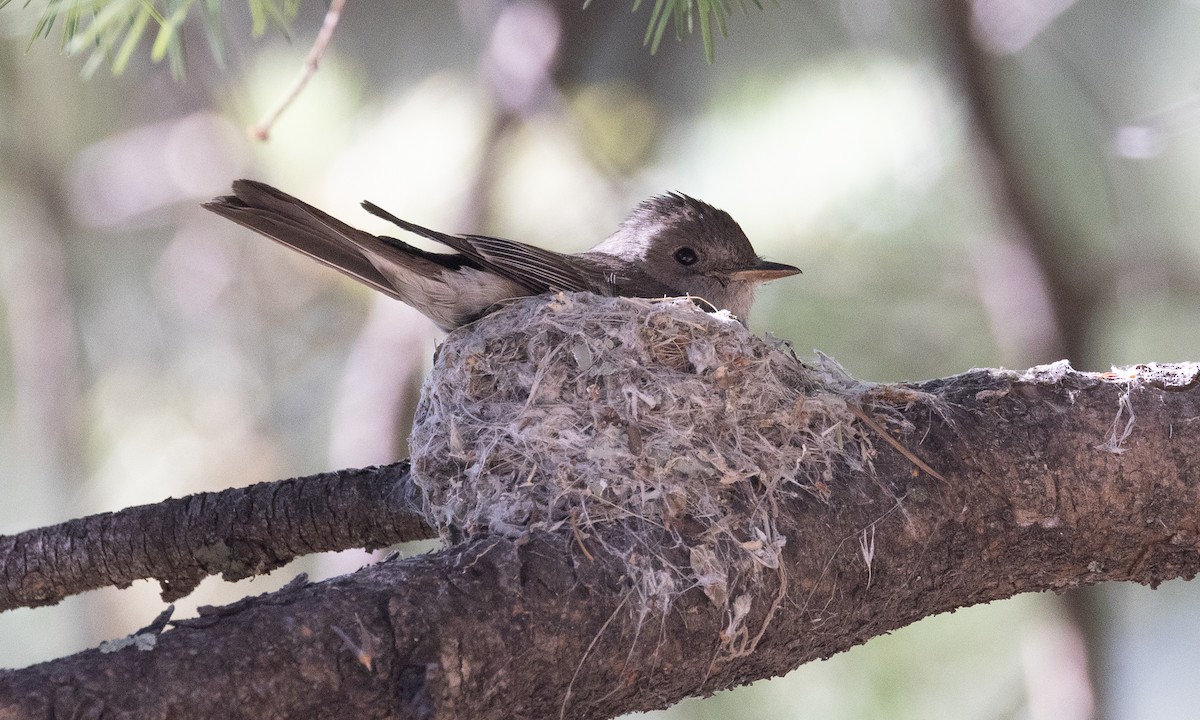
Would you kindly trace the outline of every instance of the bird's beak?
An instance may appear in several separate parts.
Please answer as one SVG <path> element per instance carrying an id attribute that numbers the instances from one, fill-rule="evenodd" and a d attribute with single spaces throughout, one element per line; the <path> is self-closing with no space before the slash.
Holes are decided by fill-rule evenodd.
<path id="1" fill-rule="evenodd" d="M 790 265 L 768 261 L 761 260 L 756 264 L 747 268 L 731 272 L 728 276 L 730 280 L 760 282 L 764 282 L 794 275 L 803 272 L 798 268 Z"/>

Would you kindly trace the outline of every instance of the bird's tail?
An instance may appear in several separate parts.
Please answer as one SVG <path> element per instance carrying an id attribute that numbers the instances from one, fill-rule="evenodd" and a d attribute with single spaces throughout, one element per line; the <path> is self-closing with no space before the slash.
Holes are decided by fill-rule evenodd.
<path id="1" fill-rule="evenodd" d="M 388 279 L 370 260 L 371 255 L 386 254 L 394 257 L 406 245 L 390 238 L 386 240 L 355 228 L 292 196 L 264 183 L 243 179 L 233 182 L 232 195 L 222 196 L 203 204 L 205 208 L 291 248 L 397 299 L 405 300 Z"/>

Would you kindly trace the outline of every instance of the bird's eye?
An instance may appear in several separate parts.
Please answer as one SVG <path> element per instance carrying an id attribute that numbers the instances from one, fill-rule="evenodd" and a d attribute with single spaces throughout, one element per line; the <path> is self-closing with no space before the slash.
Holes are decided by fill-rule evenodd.
<path id="1" fill-rule="evenodd" d="M 674 259 L 682 265 L 687 266 L 693 265 L 698 259 L 696 252 L 690 247 L 685 246 L 676 250 L 674 254 Z"/>

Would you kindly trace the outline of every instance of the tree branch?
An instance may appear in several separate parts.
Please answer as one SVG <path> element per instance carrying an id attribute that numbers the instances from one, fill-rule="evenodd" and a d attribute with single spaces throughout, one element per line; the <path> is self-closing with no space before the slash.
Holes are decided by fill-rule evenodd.
<path id="1" fill-rule="evenodd" d="M 109 655 L 96 650 L 0 675 L 0 717 L 134 714 L 143 717 L 610 717 L 777 675 L 933 614 L 1030 591 L 1056 590 L 1118 579 L 1149 583 L 1194 576 L 1200 566 L 1195 498 L 1200 480 L 1200 364 L 1137 366 L 1121 373 L 1079 373 L 1060 363 L 1021 373 L 985 369 L 913 385 L 871 386 L 863 394 L 885 431 L 947 479 L 932 478 L 888 442 L 875 442 L 861 464 L 834 464 L 819 497 L 812 486 L 778 496 L 774 517 L 784 538 L 777 567 L 746 574 L 724 603 L 699 579 L 662 602 L 643 595 L 643 548 L 653 548 L 652 568 L 698 568 L 695 548 L 687 543 L 701 519 L 680 515 L 653 524 L 640 516 L 586 526 L 578 516 L 512 537 L 483 532 L 439 553 L 368 567 L 352 575 L 219 608 Z M 464 345 L 482 351 L 487 335 L 453 334 L 439 352 L 439 364 L 461 355 Z M 853 418 L 830 429 L 846 445 L 864 446 L 873 430 Z M 704 375 L 735 390 L 731 374 L 710 369 Z M 641 452 L 650 448 L 649 417 L 642 414 Z M 626 358 L 616 346 L 603 362 L 622 365 Z M 799 369 L 786 382 L 807 382 Z M 654 319 L 632 316 L 645 330 Z M 697 437 L 698 453 L 713 437 Z"/>
<path id="2" fill-rule="evenodd" d="M 334 472 L 192 496 L 96 515 L 0 538 L 0 610 L 54 604 L 72 594 L 107 586 L 126 587 L 136 579 L 159 579 L 165 602 L 186 596 L 205 576 L 219 574 L 232 581 L 271 571 L 304 554 L 358 547 L 373 549 L 407 541 L 434 537 L 433 532 L 416 513 L 407 461 L 390 466 Z"/>

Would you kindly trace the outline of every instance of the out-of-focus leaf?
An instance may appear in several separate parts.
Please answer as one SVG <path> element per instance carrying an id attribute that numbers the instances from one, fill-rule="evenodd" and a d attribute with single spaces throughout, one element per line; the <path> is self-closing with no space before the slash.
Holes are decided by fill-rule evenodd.
<path id="1" fill-rule="evenodd" d="M 107 62 L 115 75 L 123 72 L 133 60 L 152 20 L 159 26 L 149 53 L 152 62 L 168 59 L 173 76 L 180 78 L 184 75 L 184 55 L 180 30 L 194 9 L 199 6 L 204 32 L 215 60 L 222 65 L 224 58 L 224 41 L 220 12 L 226 0 L 63 0 L 46 0 L 45 6 L 40 12 L 29 41 L 30 46 L 39 39 L 49 38 L 57 22 L 61 28 L 61 50 L 68 55 L 87 51 L 91 53 L 81 72 L 86 78 Z M 286 36 L 289 24 L 298 10 L 300 0 L 246 0 L 251 16 L 251 32 L 257 38 L 273 27 Z M 0 0 L 0 9 L 9 4 L 12 0 Z M 35 1 L 26 0 L 26 7 Z"/>
<path id="2" fill-rule="evenodd" d="M 691 34 L 698 27 L 704 47 L 707 61 L 712 64 L 714 57 L 714 27 L 725 38 L 728 34 L 727 18 L 733 13 L 732 0 L 656 0 L 644 36 L 644 44 L 648 45 L 652 54 L 657 52 L 668 25 L 673 24 L 678 38 L 682 39 L 684 33 Z M 736 0 L 743 13 L 748 13 L 750 2 L 761 11 L 765 9 L 762 0 Z M 641 5 L 641 0 L 634 0 L 632 11 L 637 12 Z M 592 0 L 585 0 L 584 7 L 588 7 Z M 772 0 L 773 4 L 778 7 L 778 0 Z"/>
<path id="3" fill-rule="evenodd" d="M 668 0 L 656 0 L 644 42 L 649 43 L 652 54 L 656 53 L 666 28 L 673 16 L 672 8 L 668 4 Z"/>
<path id="4" fill-rule="evenodd" d="M 712 63 L 714 59 L 714 52 L 712 36 L 712 30 L 709 19 L 709 14 L 712 3 L 706 3 L 705 0 L 699 0 L 699 16 L 701 36 L 703 40 L 707 62 Z M 723 13 L 717 13 L 719 20 L 723 27 L 724 18 Z"/>
<path id="5" fill-rule="evenodd" d="M 272 25 L 287 38 L 288 35 L 288 26 L 298 7 L 296 0 L 285 0 L 281 7 L 276 0 L 249 0 L 248 4 L 252 15 L 252 33 L 253 37 L 259 37 L 266 32 L 268 25 Z"/>
<path id="6" fill-rule="evenodd" d="M 218 67 L 224 67 L 226 52 L 224 37 L 220 24 L 220 0 L 204 0 L 200 14 L 205 28 L 205 35 L 208 40 L 211 54 L 217 63 Z"/>
<path id="7" fill-rule="evenodd" d="M 170 46 L 178 43 L 178 29 L 187 16 L 191 3 L 189 2 L 177 8 L 166 21 L 161 24 L 151 51 L 151 57 L 154 62 L 159 62 L 166 54 Z"/>
<path id="8" fill-rule="evenodd" d="M 123 29 L 135 23 L 136 17 L 141 11 L 141 0 L 109 0 L 105 3 L 94 5 L 100 9 L 88 24 L 69 39 L 64 50 L 70 55 L 95 45 L 110 48 L 116 44 L 117 38 Z"/>
<path id="9" fill-rule="evenodd" d="M 153 15 L 153 8 L 144 2 L 140 7 L 140 11 L 136 15 L 125 36 L 124 41 L 112 61 L 112 70 L 115 75 L 122 74 L 131 56 Z"/>

